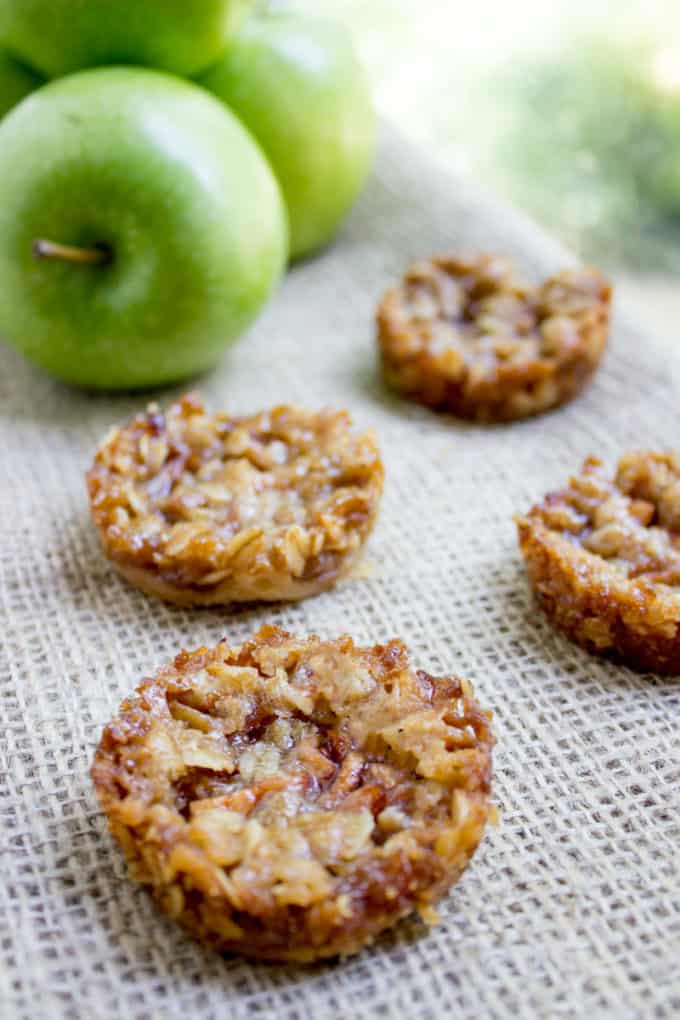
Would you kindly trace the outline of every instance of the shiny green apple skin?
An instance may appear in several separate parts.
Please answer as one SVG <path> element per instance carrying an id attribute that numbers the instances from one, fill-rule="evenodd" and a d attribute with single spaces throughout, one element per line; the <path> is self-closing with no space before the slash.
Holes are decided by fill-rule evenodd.
<path id="1" fill-rule="evenodd" d="M 187 76 L 196 74 L 217 60 L 253 5 L 253 0 L 0 0 L 0 36 L 9 50 L 47 77 L 57 77 L 85 68 L 115 64 L 139 64 Z"/>
<path id="2" fill-rule="evenodd" d="M 0 120 L 24 98 L 42 85 L 45 81 L 41 77 L 22 65 L 6 51 L 0 47 Z"/>
<path id="3" fill-rule="evenodd" d="M 199 87 L 160 73 L 141 69 L 115 68 L 83 72 L 50 84 L 22 102 L 0 126 L 0 335 L 53 376 L 78 385 L 107 389 L 148 387 L 176 381 L 210 368 L 228 344 L 253 320 L 279 279 L 287 261 L 287 222 L 279 188 L 264 157 L 238 120 Z M 106 245 L 112 254 L 111 264 L 91 265 L 36 258 L 32 246 L 41 239 L 86 249 Z"/>
<path id="4" fill-rule="evenodd" d="M 277 175 L 288 208 L 291 237 L 291 256 L 300 257 L 328 242 L 355 200 L 369 172 L 374 152 L 375 118 L 368 82 L 346 30 L 336 23 L 283 11 L 262 14 L 247 21 L 220 62 L 198 80 L 232 109 L 258 141 Z"/>

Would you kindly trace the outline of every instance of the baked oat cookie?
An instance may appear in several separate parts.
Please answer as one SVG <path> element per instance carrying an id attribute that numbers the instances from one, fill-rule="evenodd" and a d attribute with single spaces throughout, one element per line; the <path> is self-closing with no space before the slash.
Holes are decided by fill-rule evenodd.
<path id="1" fill-rule="evenodd" d="M 680 453 L 634 452 L 623 456 L 613 479 L 597 458 L 590 457 L 564 490 L 552 494 L 518 521 L 519 539 L 532 587 L 549 618 L 574 640 L 593 652 L 613 655 L 631 667 L 668 674 L 680 674 Z"/>
<path id="2" fill-rule="evenodd" d="M 92 768 L 94 784 L 113 833 L 127 854 L 134 877 L 150 886 L 162 908 L 212 948 L 267 960 L 302 961 L 353 953 L 414 909 L 434 921 L 433 903 L 462 875 L 494 810 L 490 802 L 492 736 L 488 714 L 476 705 L 468 682 L 452 677 L 435 678 L 411 666 L 404 646 L 398 639 L 374 648 L 357 648 L 348 636 L 334 641 L 296 637 L 275 627 L 265 627 L 244 645 L 183 652 L 154 678 L 145 680 L 104 732 Z"/>
<path id="3" fill-rule="evenodd" d="M 509 421 L 541 413 L 569 401 L 579 392 L 598 366 L 607 342 L 612 287 L 595 268 L 567 269 L 535 288 L 520 281 L 510 260 L 496 255 L 477 253 L 443 254 L 412 265 L 401 283 L 387 291 L 377 311 L 377 336 L 385 378 L 394 389 L 432 408 L 481 422 Z"/>
<path id="4" fill-rule="evenodd" d="M 374 524 L 383 487 L 383 467 L 374 434 L 354 432 L 348 413 L 325 410 L 316 412 L 288 405 L 248 416 L 209 415 L 198 397 L 191 395 L 170 406 L 164 415 L 154 405 L 105 439 L 87 476 L 92 515 L 106 554 L 126 578 L 142 590 L 170 602 L 193 605 L 301 599 L 330 587 L 351 570 Z"/>

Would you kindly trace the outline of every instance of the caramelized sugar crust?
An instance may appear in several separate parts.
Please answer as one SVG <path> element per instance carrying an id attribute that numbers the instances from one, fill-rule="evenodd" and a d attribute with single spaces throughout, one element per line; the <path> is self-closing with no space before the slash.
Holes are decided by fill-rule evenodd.
<path id="1" fill-rule="evenodd" d="M 347 412 L 311 411 L 288 405 L 248 416 L 209 415 L 198 397 L 189 395 L 172 405 L 164 415 L 154 406 L 111 434 L 102 444 L 87 477 L 91 509 L 106 554 L 133 584 L 166 600 L 189 605 L 295 599 L 307 597 L 332 585 L 351 568 L 374 524 L 383 487 L 383 467 L 374 434 L 354 432 Z"/>
<path id="2" fill-rule="evenodd" d="M 643 451 L 622 456 L 613 479 L 598 458 L 590 457 L 564 490 L 551 494 L 524 517 L 518 518 L 519 540 L 533 590 L 550 619 L 571 638 L 593 652 L 611 654 L 635 668 L 663 673 L 680 674 L 680 454 Z"/>
<path id="3" fill-rule="evenodd" d="M 374 936 L 416 908 L 431 920 L 433 904 L 460 877 L 481 839 L 492 809 L 490 799 L 492 738 L 488 715 L 476 705 L 468 682 L 452 677 L 433 677 L 411 666 L 404 645 L 397 640 L 370 648 L 356 647 L 349 636 L 333 641 L 296 637 L 275 627 L 267 627 L 237 648 L 226 644 L 180 653 L 171 665 L 143 682 L 103 733 L 91 773 L 112 832 L 125 851 L 135 877 L 150 886 L 162 908 L 212 948 L 264 959 L 305 961 L 357 951 Z"/>
<path id="4" fill-rule="evenodd" d="M 436 256 L 413 264 L 400 284 L 388 290 L 377 310 L 377 337 L 385 376 L 391 387 L 428 406 L 482 422 L 507 421 L 544 412 L 573 398 L 596 370 L 607 343 L 611 295 L 611 286 L 595 268 L 567 269 L 536 288 L 519 281 L 511 261 L 498 255 L 463 252 Z"/>

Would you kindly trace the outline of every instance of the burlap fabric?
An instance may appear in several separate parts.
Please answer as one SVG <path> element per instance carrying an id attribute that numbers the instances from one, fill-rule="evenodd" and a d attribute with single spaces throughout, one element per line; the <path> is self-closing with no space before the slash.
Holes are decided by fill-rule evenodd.
<path id="1" fill-rule="evenodd" d="M 611 350 L 592 388 L 572 406 L 535 421 L 504 427 L 470 427 L 400 402 L 384 391 L 375 369 L 372 312 L 382 289 L 414 257 L 461 243 L 512 252 L 530 274 L 548 272 L 564 262 L 564 253 L 526 220 L 433 166 L 391 133 L 382 142 L 377 172 L 337 247 L 294 270 L 262 319 L 199 387 L 214 406 L 246 411 L 282 401 L 348 406 L 359 424 L 376 426 L 385 453 L 387 484 L 382 513 L 369 552 L 374 574 L 303 604 L 238 613 L 172 610 L 129 589 L 102 558 L 87 513 L 83 476 L 95 443 L 109 427 L 139 407 L 144 398 L 87 396 L 50 383 L 8 350 L 1 354 L 2 543 L 0 553 L 2 621 L 0 996 L 2 1018 L 261 1018 L 288 1020 L 352 1018 L 662 1018 L 680 1014 L 680 681 L 643 676 L 595 660 L 553 632 L 532 606 L 517 550 L 512 515 L 564 479 L 588 452 L 613 460 L 626 447 L 678 444 L 679 417 L 671 356 L 623 317 L 614 330 Z M 130 883 L 94 799 L 87 771 L 102 725 L 139 679 L 185 646 L 245 637 L 264 621 L 332 637 L 346 631 L 369 643 L 399 634 L 428 671 L 456 671 L 473 679 L 481 702 L 495 710 L 497 736 L 495 796 L 503 817 L 444 906 L 442 926 L 429 930 L 407 922 L 356 959 L 309 969 L 259 965 L 210 955 L 158 914 L 146 892 Z"/>

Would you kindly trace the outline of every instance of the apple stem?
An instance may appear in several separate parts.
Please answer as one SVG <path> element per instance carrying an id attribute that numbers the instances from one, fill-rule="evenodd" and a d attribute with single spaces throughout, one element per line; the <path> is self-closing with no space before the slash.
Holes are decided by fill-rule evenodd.
<path id="1" fill-rule="evenodd" d="M 86 265 L 106 265 L 112 261 L 112 253 L 110 247 L 103 245 L 95 245 L 91 247 L 81 247 L 65 245 L 47 240 L 41 239 L 33 241 L 32 251 L 35 258 L 39 260 L 57 260 Z"/>

